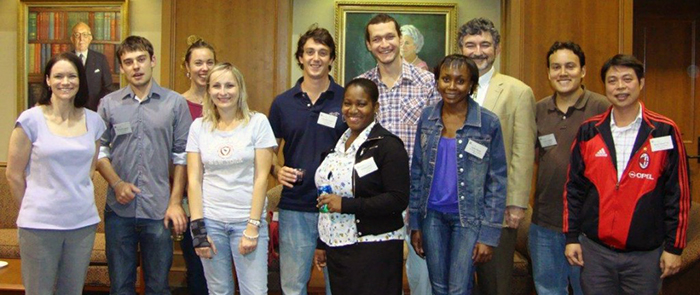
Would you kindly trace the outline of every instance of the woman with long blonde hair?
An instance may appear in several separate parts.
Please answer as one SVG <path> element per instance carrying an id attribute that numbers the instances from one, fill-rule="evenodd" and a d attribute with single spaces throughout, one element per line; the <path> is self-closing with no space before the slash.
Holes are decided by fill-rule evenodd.
<path id="1" fill-rule="evenodd" d="M 267 294 L 267 244 L 269 239 L 267 227 L 263 217 L 267 179 L 271 165 L 273 150 L 277 145 L 271 127 L 265 115 L 249 110 L 247 103 L 247 93 L 242 73 L 228 62 L 213 66 L 207 77 L 207 93 L 203 103 L 203 117 L 195 120 L 191 125 L 187 147 L 187 157 L 192 237 L 196 252 L 201 257 L 210 294 L 234 294 L 231 259 L 235 267 L 241 294 Z"/>

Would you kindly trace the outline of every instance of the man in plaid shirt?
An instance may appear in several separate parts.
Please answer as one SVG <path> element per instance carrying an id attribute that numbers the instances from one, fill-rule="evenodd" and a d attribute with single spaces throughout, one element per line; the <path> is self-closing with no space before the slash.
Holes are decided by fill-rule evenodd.
<path id="1" fill-rule="evenodd" d="M 400 45 L 401 33 L 399 24 L 391 16 L 384 14 L 378 14 L 371 19 L 366 26 L 365 35 L 366 46 L 375 58 L 378 65 L 358 77 L 366 78 L 376 83 L 379 90 L 379 111 L 376 117 L 378 122 L 388 130 L 401 138 L 411 159 L 418 121 L 424 107 L 437 101 L 438 97 L 435 91 L 435 80 L 433 74 L 405 62 L 400 55 Z M 409 244 L 409 254 L 406 267 L 411 293 L 420 295 L 431 294 L 431 288 L 425 260 L 419 258 Z"/>

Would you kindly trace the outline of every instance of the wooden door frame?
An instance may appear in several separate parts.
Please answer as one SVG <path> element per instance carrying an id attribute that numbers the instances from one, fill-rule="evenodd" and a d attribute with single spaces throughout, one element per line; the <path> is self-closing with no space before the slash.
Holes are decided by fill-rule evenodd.
<path id="1" fill-rule="evenodd" d="M 278 11 L 282 12 L 277 17 L 278 22 L 274 33 L 276 37 L 277 46 L 275 46 L 274 62 L 277 66 L 273 76 L 274 82 L 274 93 L 281 93 L 288 88 L 291 77 L 290 69 L 291 42 L 292 30 L 293 0 L 277 0 Z M 172 89 L 175 84 L 175 76 L 172 74 L 177 72 L 179 62 L 177 60 L 179 56 L 175 49 L 173 42 L 176 35 L 176 30 L 177 20 L 174 16 L 176 15 L 178 1 L 168 0 L 162 1 L 162 25 L 161 42 L 162 46 L 161 59 L 161 86 Z"/>

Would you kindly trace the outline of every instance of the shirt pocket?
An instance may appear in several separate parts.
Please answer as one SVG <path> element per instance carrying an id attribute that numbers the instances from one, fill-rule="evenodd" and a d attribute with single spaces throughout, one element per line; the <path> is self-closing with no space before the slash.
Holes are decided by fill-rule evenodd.
<path id="1" fill-rule="evenodd" d="M 400 109 L 402 113 L 400 114 L 402 121 L 410 124 L 411 125 L 416 125 L 420 117 L 421 113 L 424 103 L 420 100 L 414 97 L 407 95 L 401 99 L 400 104 Z"/>
<path id="2" fill-rule="evenodd" d="M 489 167 L 491 151 L 489 150 L 491 141 L 491 136 L 477 136 L 473 137 L 468 137 L 467 144 L 468 145 L 470 141 L 483 146 L 487 148 L 482 158 L 469 152 L 465 151 L 466 145 L 460 151 L 465 153 L 467 158 L 465 170 L 466 170 L 464 175 L 467 177 L 467 181 L 471 182 L 472 188 L 472 193 L 476 195 L 483 195 L 484 187 Z"/>
<path id="3" fill-rule="evenodd" d="M 461 152 L 466 153 L 468 159 L 471 163 L 480 164 L 484 164 L 489 162 L 491 151 L 490 152 L 491 141 L 491 136 L 472 136 L 467 138 L 466 145 L 462 148 Z M 486 152 L 484 154 L 481 158 L 474 154 L 467 151 L 467 147 L 470 141 L 482 146 L 486 148 Z"/>

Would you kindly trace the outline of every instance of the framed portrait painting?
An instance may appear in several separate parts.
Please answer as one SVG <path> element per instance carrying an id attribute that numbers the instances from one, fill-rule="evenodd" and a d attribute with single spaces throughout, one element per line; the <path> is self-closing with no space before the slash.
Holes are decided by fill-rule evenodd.
<path id="1" fill-rule="evenodd" d="M 423 68 L 432 69 L 439 61 L 443 57 L 454 51 L 456 35 L 457 11 L 455 3 L 413 3 L 340 1 L 335 3 L 335 26 L 338 55 L 336 59 L 335 72 L 336 79 L 340 85 L 376 66 L 376 61 L 372 55 L 367 49 L 365 39 L 365 26 L 373 16 L 379 13 L 385 13 L 395 18 L 403 31 L 401 43 L 402 55 L 406 61 Z"/>
<path id="2" fill-rule="evenodd" d="M 55 0 L 20 0 L 18 16 L 19 21 L 18 36 L 18 78 L 17 113 L 34 106 L 41 96 L 46 94 L 46 83 L 43 71 L 46 64 L 54 55 L 64 52 L 73 50 L 72 37 L 79 38 L 73 36 L 72 27 L 81 21 L 91 28 L 89 49 L 104 54 L 110 69 L 114 88 L 118 90 L 120 83 L 119 64 L 115 53 L 120 42 L 129 32 L 128 6 L 130 0 L 99 0 L 77 1 Z M 85 34 L 77 34 L 83 39 L 87 38 Z"/>

